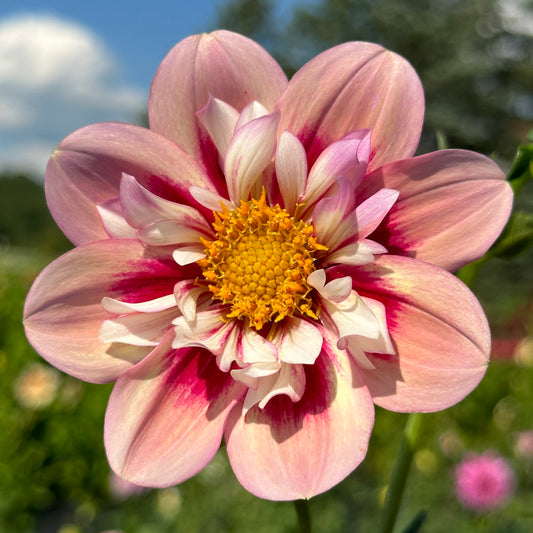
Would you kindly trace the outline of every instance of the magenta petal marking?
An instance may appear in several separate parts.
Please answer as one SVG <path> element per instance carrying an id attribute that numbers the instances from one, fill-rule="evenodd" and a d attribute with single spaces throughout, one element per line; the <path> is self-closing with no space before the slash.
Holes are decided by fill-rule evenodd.
<path id="1" fill-rule="evenodd" d="M 50 265 L 37 277 L 27 297 L 24 310 L 24 321 L 27 337 L 38 352 L 53 365 L 74 376 L 87 381 L 100 382 L 112 381 L 147 354 L 147 349 L 122 345 L 117 346 L 99 340 L 99 330 L 103 321 L 112 317 L 102 304 L 102 298 L 107 297 L 132 302 L 146 302 L 172 293 L 175 282 L 183 277 L 183 273 L 173 266 L 173 262 L 151 254 L 138 241 L 130 240 L 107 239 L 79 247 L 62 256 Z"/>
<path id="2" fill-rule="evenodd" d="M 324 332 L 325 340 L 321 354 L 314 365 L 304 365 L 306 384 L 305 392 L 299 402 L 294 402 L 287 395 L 277 395 L 270 399 L 263 409 L 252 407 L 244 417 L 239 404 L 232 410 L 225 434 L 228 454 L 235 474 L 244 487 L 257 496 L 274 500 L 287 500 L 311 497 L 327 490 L 347 476 L 362 460 L 365 456 L 374 419 L 374 410 L 371 398 L 358 370 L 347 354 L 338 351 L 328 333 Z"/>
<path id="3" fill-rule="evenodd" d="M 211 354 L 198 348 L 175 350 L 170 348 L 170 335 L 146 359 L 119 378 L 111 395 L 106 413 L 104 438 L 109 461 L 114 471 L 124 479 L 143 486 L 163 487 L 177 484 L 194 475 L 207 465 L 216 452 L 220 444 L 227 415 L 234 404 L 244 394 L 244 388 L 229 376 L 218 369 Z"/>

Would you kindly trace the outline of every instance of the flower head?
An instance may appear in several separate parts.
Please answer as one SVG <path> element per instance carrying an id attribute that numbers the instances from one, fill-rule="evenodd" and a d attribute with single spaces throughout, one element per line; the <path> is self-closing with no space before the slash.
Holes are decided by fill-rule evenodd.
<path id="1" fill-rule="evenodd" d="M 510 212 L 512 193 L 500 169 L 491 160 L 472 152 L 451 150 L 413 157 L 420 135 L 424 105 L 420 81 L 406 60 L 371 43 L 347 43 L 320 54 L 288 81 L 275 61 L 257 44 L 237 34 L 221 31 L 184 39 L 164 59 L 152 83 L 149 109 L 150 129 L 115 123 L 91 125 L 70 135 L 59 146 L 48 163 L 45 182 L 48 202 L 55 219 L 77 248 L 52 263 L 36 280 L 25 303 L 25 327 L 29 339 L 42 356 L 64 371 L 91 382 L 116 381 L 106 413 L 105 444 L 111 466 L 121 476 L 136 484 L 161 487 L 176 484 L 197 473 L 211 460 L 224 436 L 232 468 L 243 486 L 258 496 L 280 500 L 308 497 L 327 490 L 351 472 L 365 456 L 374 419 L 374 403 L 396 411 L 436 411 L 460 401 L 484 375 L 490 349 L 489 329 L 480 305 L 466 287 L 448 272 L 480 257 L 497 237 Z"/>
<path id="2" fill-rule="evenodd" d="M 472 455 L 463 460 L 455 470 L 455 487 L 457 498 L 467 508 L 479 512 L 484 512 L 503 505 L 508 501 L 514 490 L 514 473 L 505 459 L 491 453 L 485 453 L 481 455 Z"/>

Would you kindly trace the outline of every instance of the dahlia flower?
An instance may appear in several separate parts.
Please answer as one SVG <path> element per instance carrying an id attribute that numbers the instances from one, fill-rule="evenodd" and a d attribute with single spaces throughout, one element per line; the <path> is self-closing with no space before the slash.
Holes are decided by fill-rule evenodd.
<path id="1" fill-rule="evenodd" d="M 481 256 L 499 234 L 511 210 L 512 193 L 500 168 L 488 158 L 468 151 L 450 150 L 413 157 L 422 127 L 424 104 L 421 83 L 407 60 L 372 43 L 353 42 L 334 47 L 309 62 L 288 82 L 280 67 L 259 45 L 240 35 L 219 31 L 187 38 L 175 46 L 161 64 L 152 83 L 149 104 L 150 129 L 119 123 L 97 124 L 80 129 L 64 139 L 50 158 L 45 177 L 47 200 L 54 218 L 76 247 L 46 268 L 35 281 L 25 304 L 25 327 L 29 340 L 43 357 L 63 371 L 90 382 L 116 381 L 105 416 L 105 444 L 111 467 L 123 478 L 139 485 L 161 487 L 177 484 L 199 472 L 214 456 L 224 437 L 231 466 L 242 485 L 257 496 L 275 500 L 305 499 L 328 489 L 352 472 L 365 456 L 374 420 L 374 404 L 402 413 L 443 410 L 468 394 L 484 375 L 490 350 L 490 336 L 484 312 L 470 291 L 449 272 Z"/>

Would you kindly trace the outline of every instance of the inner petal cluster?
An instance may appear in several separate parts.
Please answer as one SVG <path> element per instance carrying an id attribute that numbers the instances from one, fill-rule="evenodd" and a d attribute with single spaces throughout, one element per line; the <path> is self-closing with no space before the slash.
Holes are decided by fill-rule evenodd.
<path id="1" fill-rule="evenodd" d="M 296 220 L 285 210 L 278 205 L 268 206 L 263 192 L 259 200 L 241 201 L 240 206 L 232 210 L 223 207 L 222 211 L 216 212 L 213 226 L 217 237 L 214 241 L 203 240 L 206 257 L 198 261 L 213 297 L 231 306 L 226 318 L 247 319 L 252 327 L 259 331 L 267 322 L 277 322 L 296 313 L 317 319 L 317 309 L 310 294 L 313 289 L 307 282 L 307 278 L 315 269 L 316 252 L 326 250 L 313 236 L 313 226 L 301 220 Z"/>

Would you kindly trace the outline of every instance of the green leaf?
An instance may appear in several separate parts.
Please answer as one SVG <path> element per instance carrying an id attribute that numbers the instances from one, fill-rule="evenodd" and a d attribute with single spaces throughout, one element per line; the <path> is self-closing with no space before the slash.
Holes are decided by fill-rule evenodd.
<path id="1" fill-rule="evenodd" d="M 403 531 L 402 533 L 418 533 L 420 530 L 427 516 L 427 512 L 425 510 L 421 510 Z"/>
<path id="2" fill-rule="evenodd" d="M 520 145 L 517 150 L 517 153 L 507 179 L 511 184 L 516 195 L 529 179 L 533 177 L 533 144 L 529 144 L 527 145 Z"/>
<path id="3" fill-rule="evenodd" d="M 517 256 L 528 248 L 533 244 L 533 214 L 519 211 L 512 214 L 502 233 L 489 252 L 490 256 L 508 259 Z"/>

